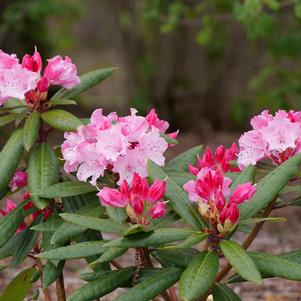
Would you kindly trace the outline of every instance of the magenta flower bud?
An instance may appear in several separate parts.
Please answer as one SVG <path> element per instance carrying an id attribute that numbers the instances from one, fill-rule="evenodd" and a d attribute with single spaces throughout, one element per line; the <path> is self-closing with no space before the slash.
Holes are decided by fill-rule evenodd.
<path id="1" fill-rule="evenodd" d="M 102 206 L 111 206 L 117 208 L 121 208 L 126 206 L 127 202 L 127 201 L 123 199 L 121 192 L 120 192 L 116 189 L 108 188 L 106 187 L 102 189 L 97 195 L 99 198 Z"/>
<path id="2" fill-rule="evenodd" d="M 152 185 L 150 186 L 149 191 L 148 197 L 148 201 L 152 203 L 156 202 L 163 198 L 165 193 L 166 187 L 166 181 L 160 181 L 156 179 Z"/>
<path id="3" fill-rule="evenodd" d="M 222 145 L 220 145 L 215 151 L 215 158 L 218 163 L 221 163 L 223 161 L 225 153 L 225 147 Z"/>
<path id="4" fill-rule="evenodd" d="M 221 212 L 225 206 L 226 205 L 226 201 L 224 196 L 222 192 L 223 191 L 219 191 L 216 195 L 215 205 L 219 212 Z"/>
<path id="5" fill-rule="evenodd" d="M 240 204 L 252 198 L 252 197 L 256 191 L 255 187 L 250 183 L 243 183 L 245 184 L 240 184 L 235 188 L 230 197 L 230 203 L 233 203 Z"/>
<path id="6" fill-rule="evenodd" d="M 135 214 L 140 215 L 143 213 L 144 209 L 144 204 L 140 197 L 135 197 L 130 203 L 130 204 L 133 209 L 135 213 Z"/>
<path id="7" fill-rule="evenodd" d="M 41 73 L 42 65 L 42 60 L 40 55 L 38 51 L 35 51 L 33 55 L 31 56 L 27 54 L 23 57 L 22 62 L 22 66 L 30 71 L 39 73 L 40 71 Z"/>
<path id="8" fill-rule="evenodd" d="M 120 187 L 120 191 L 124 200 L 127 200 L 125 201 L 129 202 L 131 198 L 131 193 L 130 188 L 126 180 L 124 180 L 121 185 Z"/>
<path id="9" fill-rule="evenodd" d="M 214 160 L 213 156 L 209 147 L 207 147 L 205 152 L 202 158 L 202 159 L 204 166 L 209 167 L 213 167 L 214 165 Z"/>
<path id="10" fill-rule="evenodd" d="M 151 215 L 153 219 L 157 219 L 162 217 L 166 214 L 167 208 L 166 203 L 162 202 L 157 202 L 155 206 L 153 207 L 151 211 Z"/>
<path id="11" fill-rule="evenodd" d="M 9 183 L 9 186 L 13 192 L 19 188 L 23 187 L 27 185 L 27 173 L 23 171 L 16 171 L 11 179 Z"/>
<path id="12" fill-rule="evenodd" d="M 140 177 L 138 173 L 134 173 L 132 184 L 132 191 L 131 189 L 132 194 L 136 196 L 140 196 L 145 201 L 148 195 L 149 187 L 148 189 L 148 184 L 146 180 L 146 179 Z"/>
<path id="13" fill-rule="evenodd" d="M 199 169 L 191 164 L 189 164 L 188 169 L 189 172 L 194 175 L 197 176 L 197 175 L 199 171 Z"/>
<path id="14" fill-rule="evenodd" d="M 232 203 L 229 207 L 226 212 L 226 220 L 232 221 L 231 222 L 231 223 L 236 224 L 238 222 L 239 218 L 239 210 L 236 204 Z"/>
<path id="15" fill-rule="evenodd" d="M 47 79 L 44 77 L 42 77 L 37 84 L 38 91 L 41 92 L 45 92 L 47 91 L 49 87 L 49 83 Z"/>

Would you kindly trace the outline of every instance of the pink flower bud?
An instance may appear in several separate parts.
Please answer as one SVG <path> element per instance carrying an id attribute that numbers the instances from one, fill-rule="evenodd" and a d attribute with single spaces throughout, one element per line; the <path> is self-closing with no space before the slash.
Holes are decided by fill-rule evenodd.
<path id="1" fill-rule="evenodd" d="M 165 193 L 166 187 L 166 181 L 160 181 L 156 179 L 152 185 L 150 186 L 149 190 L 148 199 L 151 203 L 156 202 L 163 198 Z"/>
<path id="2" fill-rule="evenodd" d="M 236 204 L 232 203 L 234 204 L 231 204 L 227 210 L 226 215 L 226 220 L 228 220 L 232 222 L 234 224 L 236 224 L 238 222 L 239 216 L 239 210 Z"/>
<path id="3" fill-rule="evenodd" d="M 131 191 L 133 195 L 140 196 L 144 201 L 147 198 L 149 189 L 148 186 L 146 179 L 140 177 L 138 173 L 134 173 L 132 184 L 132 189 Z"/>
<path id="4" fill-rule="evenodd" d="M 99 197 L 102 206 L 111 206 L 117 208 L 121 208 L 126 206 L 127 202 L 127 201 L 123 199 L 122 194 L 116 189 L 108 188 L 106 187 L 102 189 L 97 195 Z"/>
<path id="5" fill-rule="evenodd" d="M 222 145 L 220 145 L 215 151 L 215 158 L 218 163 L 221 163 L 223 161 L 225 153 L 225 147 Z"/>
<path id="6" fill-rule="evenodd" d="M 125 201 L 129 202 L 131 198 L 131 193 L 130 188 L 126 180 L 124 180 L 121 185 L 120 187 L 120 191 L 124 200 L 127 200 Z"/>
<path id="7" fill-rule="evenodd" d="M 144 209 L 144 204 L 141 198 L 137 197 L 135 197 L 130 203 L 135 213 L 135 214 L 140 215 L 143 213 Z"/>
<path id="8" fill-rule="evenodd" d="M 36 50 L 32 56 L 31 56 L 28 54 L 25 55 L 22 60 L 22 66 L 30 71 L 39 73 L 40 71 L 41 73 L 42 65 L 42 60 L 39 52 L 37 51 Z"/>
<path id="9" fill-rule="evenodd" d="M 23 201 L 24 201 L 30 198 L 30 194 L 28 191 L 24 193 L 23 197 Z"/>
<path id="10" fill-rule="evenodd" d="M 44 75 L 51 84 L 56 85 L 60 85 L 67 89 L 71 89 L 72 88 L 76 85 L 80 83 L 80 79 L 77 75 L 77 68 L 72 62 L 70 58 L 66 56 L 63 60 L 61 56 L 56 56 L 53 58 L 48 60 L 48 64 L 45 69 L 44 74 Z"/>
<path id="11" fill-rule="evenodd" d="M 47 79 L 48 78 L 42 77 L 37 84 L 38 91 L 41 92 L 45 92 L 47 91 L 49 87 L 49 83 Z"/>
<path id="12" fill-rule="evenodd" d="M 213 156 L 209 147 L 208 146 L 204 154 L 202 159 L 204 166 L 209 167 L 213 167 L 214 165 L 214 160 Z"/>
<path id="13" fill-rule="evenodd" d="M 226 201 L 224 196 L 222 192 L 223 191 L 220 191 L 216 194 L 215 205 L 219 212 L 221 212 L 225 206 L 226 205 Z"/>
<path id="14" fill-rule="evenodd" d="M 197 175 L 199 171 L 199 169 L 191 164 L 189 164 L 188 169 L 189 172 L 194 175 L 197 176 Z"/>
<path id="15" fill-rule="evenodd" d="M 166 203 L 162 202 L 157 202 L 155 206 L 153 207 L 151 211 L 151 215 L 153 219 L 157 219 L 162 217 L 166 214 L 167 208 Z"/>
<path id="16" fill-rule="evenodd" d="M 12 190 L 13 191 L 17 190 L 19 188 L 27 185 L 27 173 L 23 171 L 16 171 L 11 179 L 9 183 L 9 186 Z"/>
<path id="17" fill-rule="evenodd" d="M 250 183 L 243 183 L 245 184 L 240 184 L 235 188 L 230 197 L 230 203 L 233 203 L 240 204 L 248 200 L 253 196 L 256 191 L 255 187 Z"/>

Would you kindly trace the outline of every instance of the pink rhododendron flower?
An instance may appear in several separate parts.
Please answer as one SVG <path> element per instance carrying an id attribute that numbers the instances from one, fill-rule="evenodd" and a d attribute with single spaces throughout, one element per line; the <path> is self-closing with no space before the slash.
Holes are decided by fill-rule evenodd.
<path id="1" fill-rule="evenodd" d="M 292 111 L 288 112 L 280 110 L 273 116 L 266 110 L 259 115 L 252 118 L 251 123 L 253 130 L 245 133 L 240 137 L 239 142 L 240 148 L 238 158 L 238 163 L 241 168 L 243 168 L 249 164 L 254 165 L 260 160 L 266 158 L 270 158 L 273 162 L 275 164 L 279 165 L 297 153 L 299 153 L 301 148 L 301 112 L 296 112 Z"/>
<path id="2" fill-rule="evenodd" d="M 32 56 L 25 54 L 22 60 L 22 64 L 20 64 L 16 56 L 17 55 L 9 55 L 0 50 L 0 106 L 9 99 L 14 98 L 22 100 L 25 100 L 28 105 L 34 108 L 40 106 L 40 103 L 47 101 L 47 95 L 48 89 L 51 84 L 56 85 L 60 85 L 68 89 L 73 87 L 80 82 L 75 65 L 71 61 L 70 57 L 66 57 L 64 61 L 60 56 L 57 56 L 52 59 L 48 60 L 48 64 L 45 69 L 44 75 L 41 74 L 42 68 L 42 59 L 37 49 Z"/>
<path id="3" fill-rule="evenodd" d="M 212 225 L 213 230 L 217 231 L 222 234 L 232 231 L 235 227 L 239 218 L 239 212 L 238 205 L 251 199 L 255 192 L 254 186 L 249 183 L 239 184 L 231 193 L 230 187 L 232 180 L 224 176 L 218 171 L 207 168 L 209 167 L 204 167 L 197 175 L 197 179 L 187 182 L 183 187 L 188 194 L 189 199 L 194 202 L 197 202 L 200 214 Z M 229 202 L 225 201 L 229 198 Z"/>
<path id="4" fill-rule="evenodd" d="M 193 175 L 197 175 L 202 168 L 207 167 L 219 171 L 223 173 L 230 172 L 238 172 L 239 168 L 231 166 L 230 161 L 236 160 L 238 151 L 237 145 L 233 143 L 230 149 L 226 149 L 222 144 L 216 149 L 214 155 L 208 146 L 206 150 L 202 157 L 197 156 L 197 166 L 193 166 L 191 163 L 188 167 L 189 172 L 193 174 Z"/>
<path id="5" fill-rule="evenodd" d="M 167 210 L 166 204 L 161 201 L 165 193 L 165 188 L 166 186 L 165 181 L 156 180 L 150 187 L 145 178 L 140 177 L 137 173 L 134 173 L 131 186 L 125 179 L 122 183 L 119 190 L 111 188 L 105 187 L 97 194 L 102 206 L 109 206 L 117 208 L 125 207 L 129 217 L 133 223 L 148 225 L 152 219 L 160 218 L 164 216 Z"/>
<path id="6" fill-rule="evenodd" d="M 45 69 L 44 74 L 45 77 L 51 84 L 56 85 L 60 85 L 64 87 L 64 88 L 71 89 L 81 81 L 77 75 L 77 71 L 76 66 L 72 63 L 71 59 L 67 56 L 63 60 L 61 56 L 56 56 L 53 58 L 48 60 L 48 63 Z"/>
<path id="7" fill-rule="evenodd" d="M 27 185 L 27 173 L 23 171 L 16 171 L 10 181 L 8 186 L 14 191 L 21 187 L 23 187 Z"/>
<path id="8" fill-rule="evenodd" d="M 101 109 L 94 111 L 91 117 L 91 121 L 88 125 L 79 127 L 76 133 L 65 133 L 65 140 L 62 146 L 62 153 L 65 160 L 64 170 L 69 173 L 77 171 L 77 176 L 79 180 L 86 181 L 88 178 L 92 184 L 96 186 L 96 179 L 103 175 L 105 170 L 115 173 L 117 176 L 119 185 L 125 180 L 129 183 L 131 183 L 134 173 L 138 173 L 142 177 L 147 177 L 147 171 L 146 166 L 147 160 L 151 160 L 162 167 L 165 163 L 164 152 L 168 149 L 168 144 L 162 136 L 160 130 L 156 127 L 149 124 L 145 117 L 137 115 L 137 111 L 131 108 L 131 115 L 122 117 L 118 117 L 115 112 L 108 115 L 104 116 Z"/>

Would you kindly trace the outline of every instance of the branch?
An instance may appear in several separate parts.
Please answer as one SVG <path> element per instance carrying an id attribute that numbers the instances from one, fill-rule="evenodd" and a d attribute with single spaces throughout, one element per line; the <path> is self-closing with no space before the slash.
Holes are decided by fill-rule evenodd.
<path id="1" fill-rule="evenodd" d="M 43 287 L 42 285 L 42 289 L 44 296 L 45 301 L 51 301 L 51 296 L 48 288 L 43 288 Z M 34 259 L 38 268 L 39 272 L 40 270 L 41 276 L 43 272 L 43 265 L 40 259 L 35 257 L 34 258 Z"/>
<path id="2" fill-rule="evenodd" d="M 56 288 L 57 300 L 60 301 L 66 301 L 66 296 L 65 291 L 64 280 L 63 273 L 62 272 L 58 279 L 57 281 L 56 279 Z"/>

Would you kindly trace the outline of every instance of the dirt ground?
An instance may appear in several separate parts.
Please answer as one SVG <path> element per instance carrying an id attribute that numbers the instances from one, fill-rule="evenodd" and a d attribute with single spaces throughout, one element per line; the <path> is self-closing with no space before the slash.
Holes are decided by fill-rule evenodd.
<path id="1" fill-rule="evenodd" d="M 257 238 L 249 250 L 253 250 L 278 254 L 294 250 L 301 249 L 301 233 L 300 229 L 301 219 L 301 207 L 292 207 L 279 210 L 274 213 L 275 216 L 282 216 L 288 219 L 284 222 L 278 223 L 270 223 L 265 225 Z M 262 285 L 248 284 L 240 284 L 232 286 L 239 295 L 243 301 L 301 301 L 301 283 L 279 279 L 274 279 L 264 280 Z M 77 288 L 85 283 L 79 279 L 79 274 L 87 271 L 87 266 L 84 261 L 80 260 L 69 261 L 64 275 L 67 294 L 68 296 Z M 194 135 L 191 134 L 187 135 L 183 135 L 180 140 L 181 144 L 172 151 L 171 157 L 176 153 L 189 148 L 191 146 L 198 144 L 200 140 Z M 229 141 L 235 141 L 237 137 L 236 133 L 226 135 L 222 133 L 211 137 L 210 140 L 202 142 L 211 145 L 216 145 L 216 141 L 229 144 Z M 0 292 L 10 280 L 20 269 L 10 269 L 0 272 Z M 130 265 L 134 257 L 132 253 L 126 253 L 119 261 L 122 266 Z M 123 290 L 118 290 L 100 300 L 108 301 L 112 300 Z M 8 260 L 0 261 L 0 265 L 4 265 Z M 29 262 L 26 266 L 29 266 L 33 263 Z M 54 294 L 54 289 L 52 286 L 51 291 Z M 56 300 L 54 295 L 52 300 Z M 39 300 L 43 301 L 42 296 Z M 242 238 L 241 234 L 238 239 Z"/>

